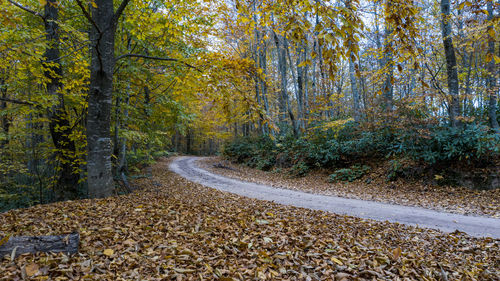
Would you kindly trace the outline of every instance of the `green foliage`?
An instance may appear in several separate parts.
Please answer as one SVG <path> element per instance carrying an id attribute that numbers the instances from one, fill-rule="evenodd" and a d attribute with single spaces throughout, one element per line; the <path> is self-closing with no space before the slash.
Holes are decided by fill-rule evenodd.
<path id="1" fill-rule="evenodd" d="M 353 181 L 363 177 L 370 169 L 370 167 L 366 165 L 354 165 L 349 168 L 344 168 L 336 170 L 334 173 L 329 176 L 329 180 L 332 182 L 340 181 L 344 181 L 353 182 Z"/>
<path id="2" fill-rule="evenodd" d="M 159 150 L 161 151 L 153 151 L 151 154 L 154 159 L 163 158 L 161 157 L 166 157 L 170 156 L 170 153 L 169 152 L 164 150 Z"/>
<path id="3" fill-rule="evenodd" d="M 391 160 L 390 162 L 390 166 L 387 175 L 387 180 L 390 181 L 396 180 L 402 173 L 404 168 L 403 167 L 403 163 L 402 165 L 401 161 L 395 160 Z"/>
<path id="4" fill-rule="evenodd" d="M 331 169 L 336 168 L 346 168 L 338 170 L 330 177 L 334 180 L 351 181 L 360 177 L 367 171 L 364 166 L 358 166 L 366 160 L 392 158 L 387 176 L 387 180 L 394 180 L 399 177 L 411 174 L 415 169 L 409 166 L 416 164 L 438 168 L 452 162 L 457 163 L 486 165 L 498 159 L 500 152 L 500 136 L 489 131 L 487 127 L 478 125 L 470 124 L 460 128 L 454 128 L 428 125 L 424 127 L 412 127 L 397 130 L 388 126 L 378 128 L 370 130 L 361 130 L 352 122 L 347 122 L 343 128 L 334 130 L 313 129 L 306 136 L 296 137 L 289 133 L 277 137 L 275 141 L 268 137 L 237 138 L 226 144 L 223 150 L 223 155 L 239 163 L 244 163 L 249 166 L 264 170 L 268 170 L 276 165 L 282 167 L 291 167 L 290 173 L 295 176 L 303 176 L 316 167 Z"/>
<path id="5" fill-rule="evenodd" d="M 489 131 L 487 127 L 474 124 L 469 124 L 461 128 L 439 127 L 423 128 L 428 132 L 425 134 L 420 134 L 415 130 L 404 130 L 398 137 L 391 152 L 396 155 L 404 155 L 409 157 L 414 160 L 423 162 L 430 165 L 441 164 L 451 162 L 466 162 L 470 163 L 487 162 L 491 162 L 500 155 L 500 135 Z"/>
<path id="6" fill-rule="evenodd" d="M 310 167 L 304 162 L 303 161 L 299 161 L 299 162 L 292 166 L 291 171 L 290 169 L 290 174 L 294 176 L 300 177 L 304 176 L 310 171 Z"/>
<path id="7" fill-rule="evenodd" d="M 249 166 L 255 168 L 262 170 L 269 170 L 276 164 L 277 147 L 271 138 L 267 136 L 252 138 L 239 138 L 227 144 L 223 147 L 223 155 L 238 163 L 244 163 Z"/>

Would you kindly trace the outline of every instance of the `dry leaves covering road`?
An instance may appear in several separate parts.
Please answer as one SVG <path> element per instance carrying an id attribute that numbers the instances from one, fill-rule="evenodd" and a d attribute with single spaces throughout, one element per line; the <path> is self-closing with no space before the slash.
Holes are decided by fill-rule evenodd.
<path id="1" fill-rule="evenodd" d="M 153 169 L 153 178 L 137 181 L 144 189 L 133 194 L 98 200 L 86 200 L 60 203 L 0 213 L 0 235 L 44 235 L 57 234 L 79 230 L 82 242 L 79 254 L 72 257 L 48 254 L 22 255 L 12 262 L 8 256 L 0 262 L 0 280 L 18 280 L 24 278 L 43 280 L 241 280 L 500 280 L 499 240 L 471 238 L 460 233 L 449 234 L 389 223 L 377 222 L 263 202 L 213 190 L 187 181 L 169 172 L 166 161 L 160 161 Z"/>
<path id="2" fill-rule="evenodd" d="M 328 183 L 328 173 L 324 171 L 314 171 L 304 177 L 299 178 L 290 176 L 286 169 L 282 169 L 279 173 L 275 172 L 267 172 L 232 163 L 217 157 L 209 157 L 199 161 L 201 167 L 214 173 L 228 177 L 277 187 L 320 194 L 390 203 L 409 206 L 414 206 L 460 214 L 473 214 L 500 218 L 500 189 L 486 191 L 482 191 L 459 187 L 453 187 L 431 186 L 414 182 L 410 183 L 401 181 L 386 182 L 384 176 L 376 176 L 384 173 L 376 170 L 372 173 L 372 182 L 366 183 L 363 179 L 350 183 Z M 214 168 L 214 164 L 220 163 L 232 169 Z"/>

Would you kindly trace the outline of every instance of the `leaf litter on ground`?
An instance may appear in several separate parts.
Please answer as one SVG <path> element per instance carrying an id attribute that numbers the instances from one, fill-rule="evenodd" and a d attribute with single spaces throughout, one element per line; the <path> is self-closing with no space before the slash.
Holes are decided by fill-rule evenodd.
<path id="1" fill-rule="evenodd" d="M 143 188 L 131 194 L 102 199 L 70 201 L 15 210 L 0 214 L 0 238 L 9 235 L 50 235 L 80 231 L 81 245 L 78 254 L 69 257 L 63 254 L 24 254 L 12 261 L 7 255 L 0 262 L 0 280 L 269 280 L 499 280 L 499 241 L 489 238 L 473 238 L 459 232 L 449 234 L 387 222 L 380 222 L 275 204 L 271 202 L 254 200 L 210 189 L 188 181 L 168 171 L 168 160 L 162 160 L 153 166 L 153 177 L 136 180 L 135 184 Z"/>

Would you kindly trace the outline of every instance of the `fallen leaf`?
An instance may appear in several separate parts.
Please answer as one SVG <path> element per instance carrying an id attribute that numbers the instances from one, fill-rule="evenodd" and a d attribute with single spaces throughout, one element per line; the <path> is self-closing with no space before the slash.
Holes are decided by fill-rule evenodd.
<path id="1" fill-rule="evenodd" d="M 108 256 L 112 256 L 114 254 L 114 250 L 110 249 L 105 249 L 103 252 L 104 255 Z"/>
<path id="2" fill-rule="evenodd" d="M 192 269 L 177 268 L 173 268 L 174 271 L 178 273 L 192 273 L 196 271 Z"/>
<path id="3" fill-rule="evenodd" d="M 5 237 L 0 240 L 0 246 L 1 246 L 7 242 L 9 240 L 10 236 L 11 235 L 6 235 Z"/>
<path id="4" fill-rule="evenodd" d="M 39 270 L 39 268 L 37 264 L 36 263 L 32 263 L 25 267 L 25 270 L 28 277 L 30 277 L 36 274 Z"/>
<path id="5" fill-rule="evenodd" d="M 398 248 L 393 249 L 392 254 L 393 254 L 393 258 L 394 260 L 398 260 L 402 252 L 401 248 L 400 247 L 396 247 Z"/>
<path id="6" fill-rule="evenodd" d="M 340 260 L 334 257 L 332 257 L 331 260 L 339 265 L 343 265 L 343 262 Z"/>

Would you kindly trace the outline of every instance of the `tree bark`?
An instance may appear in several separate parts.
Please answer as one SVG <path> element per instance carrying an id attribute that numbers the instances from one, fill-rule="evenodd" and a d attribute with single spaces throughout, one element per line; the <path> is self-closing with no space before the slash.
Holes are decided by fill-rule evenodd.
<path id="1" fill-rule="evenodd" d="M 449 105 L 449 114 L 450 122 L 452 127 L 458 127 L 460 123 L 457 118 L 460 114 L 459 89 L 459 84 L 457 66 L 456 58 L 452 38 L 452 29 L 450 17 L 451 14 L 450 9 L 450 0 L 441 0 L 441 24 L 443 43 L 445 53 L 447 73 L 447 78 L 449 93 L 451 97 L 451 101 Z"/>
<path id="2" fill-rule="evenodd" d="M 392 35 L 393 30 L 386 18 L 385 24 L 384 39 L 383 47 L 384 51 L 383 64 L 385 72 L 385 77 L 382 90 L 383 94 L 384 102 L 384 110 L 387 112 L 391 112 L 393 109 L 393 82 L 392 84 L 393 76 L 393 55 L 391 33 Z M 391 0 L 387 0 L 386 9 L 389 9 L 389 13 L 393 13 L 390 11 L 392 8 Z"/>
<path id="3" fill-rule="evenodd" d="M 11 122 L 9 117 L 6 113 L 2 113 L 1 118 L 1 127 L 5 138 L 4 140 L 0 140 L 0 149 L 7 145 L 9 141 L 8 134 L 9 136 L 9 129 L 11 125 Z M 1 78 L 3 79 L 0 79 L 0 90 L 1 98 L 6 99 L 7 97 L 7 86 L 5 82 L 5 78 Z M 0 111 L 3 112 L 6 108 L 7 110 L 7 103 L 5 100 L 1 100 L 3 101 L 0 101 Z"/>
<path id="4" fill-rule="evenodd" d="M 88 192 L 90 198 L 100 198 L 109 196 L 114 193 L 114 184 L 112 174 L 112 165 L 111 161 L 112 149 L 110 133 L 112 97 L 113 87 L 113 74 L 115 63 L 114 49 L 116 26 L 118 18 L 128 2 L 127 0 L 122 2 L 115 14 L 112 0 L 95 0 L 96 7 L 91 8 L 91 18 L 87 18 L 92 24 L 90 35 L 92 46 L 91 50 L 90 83 L 87 124 L 87 153 Z M 84 9 L 80 2 L 82 10 Z"/>
<path id="5" fill-rule="evenodd" d="M 55 199 L 58 201 L 77 198 L 77 187 L 80 176 L 79 177 L 78 168 L 75 162 L 76 148 L 75 142 L 69 137 L 71 133 L 71 127 L 64 104 L 64 98 L 61 92 L 62 84 L 60 80 L 62 76 L 62 68 L 60 63 L 59 34 L 59 26 L 58 21 L 59 9 L 57 0 L 47 0 L 44 10 L 44 21 L 46 36 L 48 47 L 45 52 L 44 56 L 45 60 L 44 65 L 45 70 L 44 74 L 47 79 L 46 88 L 47 92 L 50 96 L 54 96 L 57 100 L 56 104 L 48 110 L 50 134 L 54 145 L 57 150 L 60 168 L 58 181 L 55 188 Z"/>
<path id="6" fill-rule="evenodd" d="M 74 254 L 78 252 L 80 238 L 78 233 L 71 233 L 73 234 L 68 234 L 52 236 L 24 236 L 10 237 L 9 240 L 2 245 L 0 245 L 0 257 L 7 255 L 13 255 L 14 258 L 22 254 L 27 253 L 50 252 L 56 253 L 61 252 L 68 254 Z"/>
<path id="7" fill-rule="evenodd" d="M 287 46 L 286 42 L 286 38 L 278 36 L 273 30 L 273 33 L 278 54 L 278 70 L 280 78 L 280 86 L 279 107 L 280 111 L 279 118 L 279 122 L 284 123 L 288 114 L 291 122 L 294 135 L 297 135 L 297 131 L 295 118 L 290 106 L 289 101 L 289 97 L 287 91 L 288 84 L 287 77 L 287 67 L 286 50 Z"/>
<path id="8" fill-rule="evenodd" d="M 353 103 L 353 117 L 356 123 L 360 123 L 360 97 L 357 85 L 357 81 L 355 73 L 355 68 L 353 60 L 353 56 L 352 52 L 349 58 L 349 73 Z"/>

